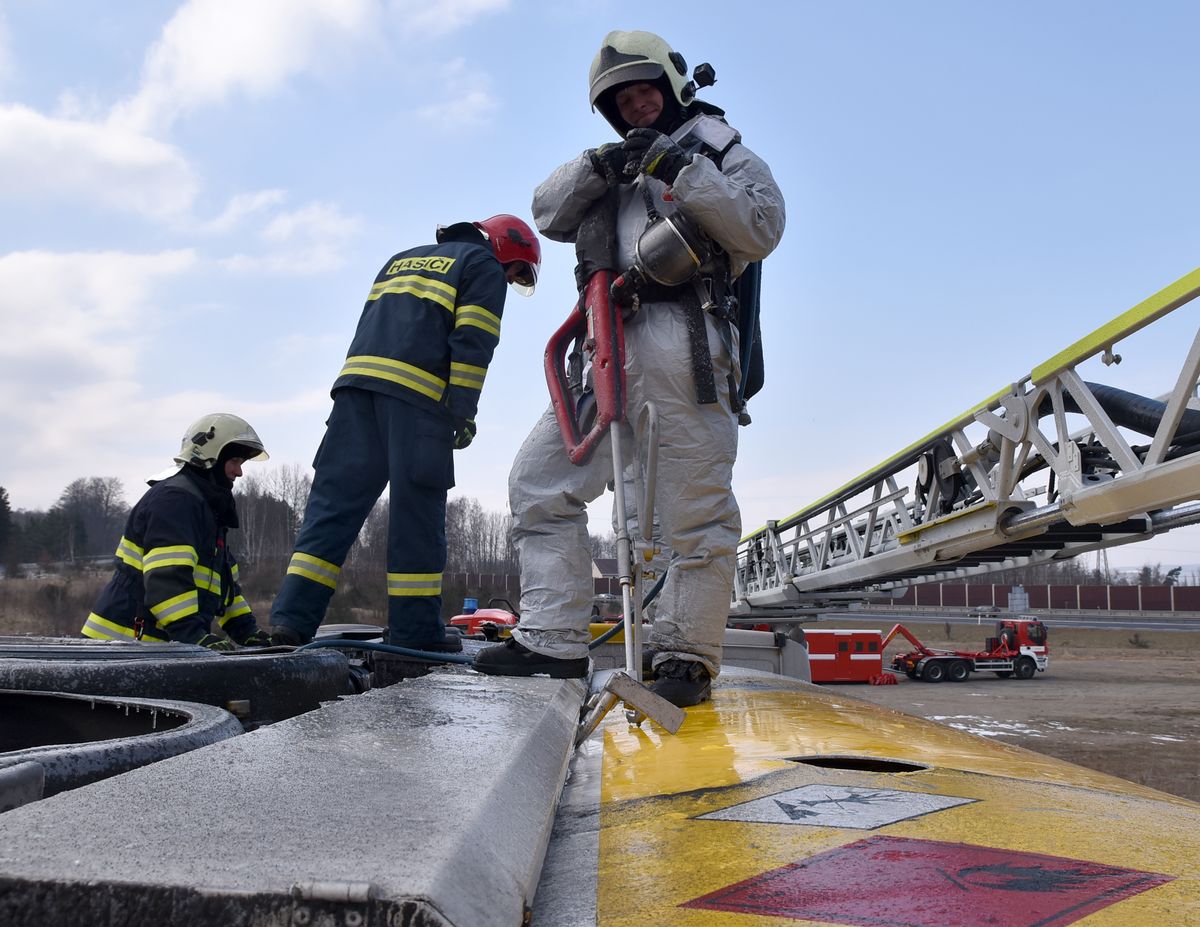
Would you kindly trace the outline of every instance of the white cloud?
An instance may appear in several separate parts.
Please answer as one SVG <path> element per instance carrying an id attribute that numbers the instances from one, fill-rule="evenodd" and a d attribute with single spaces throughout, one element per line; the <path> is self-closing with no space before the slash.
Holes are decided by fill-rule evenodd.
<path id="1" fill-rule="evenodd" d="M 303 274 L 319 273 L 337 269 L 343 265 L 345 246 L 362 228 L 361 219 L 343 214 L 334 204 L 314 203 L 300 209 L 275 215 L 259 234 L 268 247 L 267 253 L 258 256 L 236 255 L 221 262 L 222 266 L 233 272 L 263 271 L 276 273 Z"/>
<path id="2" fill-rule="evenodd" d="M 459 58 L 448 62 L 439 76 L 437 84 L 444 88 L 444 98 L 417 110 L 417 115 L 424 120 L 440 128 L 461 130 L 488 123 L 498 104 L 491 90 L 491 81 L 485 73 L 471 70 L 463 59 Z"/>
<path id="3" fill-rule="evenodd" d="M 237 92 L 262 97 L 278 89 L 289 78 L 325 60 L 341 38 L 355 39 L 367 35 L 379 11 L 378 0 L 187 0 L 166 25 L 161 36 L 147 53 L 140 90 L 113 110 L 111 121 L 145 131 L 168 125 L 180 113 L 197 106 L 221 102 Z"/>
<path id="4" fill-rule="evenodd" d="M 239 194 L 232 197 L 224 210 L 218 217 L 203 224 L 203 230 L 211 232 L 228 232 L 237 226 L 246 218 L 285 201 L 286 193 L 281 190 L 274 189 L 245 194 Z"/>
<path id="5" fill-rule="evenodd" d="M 444 35 L 468 25 L 484 15 L 509 9 L 509 0 L 442 0 L 438 2 L 423 2 L 419 0 L 392 0 L 391 8 L 403 26 L 413 34 L 428 36 Z"/>
<path id="6" fill-rule="evenodd" d="M 170 217 L 187 211 L 196 195 L 196 181 L 183 156 L 172 146 L 116 126 L 48 117 L 24 106 L 0 104 L 0 196 L 96 200 L 116 209 L 132 211 L 158 218 Z"/>
<path id="7" fill-rule="evenodd" d="M 143 408 L 155 400 L 139 382 L 140 361 L 149 336 L 146 325 L 156 309 L 151 299 L 155 286 L 194 267 L 195 255 L 187 250 L 154 254 L 17 252 L 0 257 L 0 393 L 6 400 L 0 407 L 0 434 L 21 438 L 6 448 L 5 479 L 16 506 L 38 507 L 75 476 L 105 473 L 103 455 L 93 457 L 99 448 L 114 446 L 113 435 L 149 426 Z"/>

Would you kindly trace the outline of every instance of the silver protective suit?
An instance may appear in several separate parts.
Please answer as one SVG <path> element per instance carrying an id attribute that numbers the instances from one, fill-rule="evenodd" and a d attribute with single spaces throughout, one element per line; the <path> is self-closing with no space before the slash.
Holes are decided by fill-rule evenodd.
<path id="1" fill-rule="evenodd" d="M 714 676 L 719 672 L 723 632 L 729 609 L 737 545 L 741 533 L 740 513 L 730 485 L 737 444 L 737 421 L 730 409 L 727 375 L 733 364 L 712 316 L 705 314 L 718 403 L 700 405 L 696 399 L 689 340 L 682 307 L 671 302 L 646 302 L 625 326 L 626 422 L 622 427 L 622 447 L 643 462 L 646 449 L 634 429 L 648 400 L 657 406 L 660 425 L 656 509 L 672 558 L 647 645 L 658 652 L 656 664 L 670 658 L 700 660 Z M 586 466 L 575 466 L 568 460 L 552 409 L 546 411 L 523 444 L 509 476 L 509 498 L 521 568 L 521 623 L 513 635 L 528 649 L 556 658 L 587 656 L 589 614 L 593 591 L 586 505 L 604 493 L 613 475 L 611 445 L 604 440 Z M 680 210 L 727 251 L 735 278 L 748 263 L 765 258 L 778 244 L 786 224 L 783 197 L 766 163 L 738 142 L 725 152 L 721 167 L 700 154 L 681 170 L 666 200 L 664 183 L 645 176 L 621 186 L 617 231 L 620 269 L 633 265 L 635 244 L 649 221 L 641 186 L 647 184 L 656 209 L 665 216 Z M 571 243 L 586 209 L 607 190 L 586 153 L 558 168 L 534 193 L 533 214 L 539 230 L 550 239 Z"/>

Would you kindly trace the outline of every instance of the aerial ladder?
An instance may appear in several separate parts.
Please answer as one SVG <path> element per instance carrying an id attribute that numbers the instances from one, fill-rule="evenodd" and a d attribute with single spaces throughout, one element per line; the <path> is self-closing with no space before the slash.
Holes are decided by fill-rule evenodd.
<path id="1" fill-rule="evenodd" d="M 1162 373 L 1174 375 L 1156 399 L 1084 378 L 1081 367 L 1104 365 L 1106 382 L 1119 372 L 1118 343 L 1126 353 L 1137 349 L 1135 334 L 1186 306 L 1200 293 L 1199 268 L 1100 327 L 987 398 L 828 495 L 743 537 L 739 547 L 731 614 L 745 616 L 898 593 L 911 584 L 958 579 L 972 575 L 1057 560 L 1136 541 L 1200 520 L 1200 403 L 1195 395 L 1200 368 L 1200 324 L 1190 324 L 1191 343 L 1176 357 L 1153 357 Z"/>

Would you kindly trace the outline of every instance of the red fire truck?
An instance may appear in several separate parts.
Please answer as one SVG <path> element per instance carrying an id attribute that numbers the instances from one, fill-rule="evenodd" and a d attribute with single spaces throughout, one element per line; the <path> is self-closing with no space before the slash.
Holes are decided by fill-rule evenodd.
<path id="1" fill-rule="evenodd" d="M 896 624 L 884 638 L 883 647 L 887 646 L 897 634 L 903 635 L 915 648 L 893 658 L 891 668 L 913 678 L 928 682 L 965 681 L 972 672 L 994 672 L 1000 678 L 1013 677 L 1024 680 L 1033 678 L 1037 672 L 1044 672 L 1048 665 L 1047 629 L 1042 621 L 1027 616 L 997 621 L 995 636 L 988 638 L 983 651 L 955 651 L 927 647 L 901 624 Z"/>
<path id="2" fill-rule="evenodd" d="M 851 630 L 803 628 L 812 679 L 813 683 L 848 682 L 868 683 L 872 678 L 882 673 L 883 648 L 880 630 Z"/>

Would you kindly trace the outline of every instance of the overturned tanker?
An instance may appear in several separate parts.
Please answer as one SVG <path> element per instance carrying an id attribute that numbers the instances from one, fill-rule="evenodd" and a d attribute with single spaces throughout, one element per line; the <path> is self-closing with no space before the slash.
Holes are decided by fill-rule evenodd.
<path id="1" fill-rule="evenodd" d="M 241 734 L 243 726 L 227 711 L 207 705 L 167 700 L 137 699 L 7 690 L 0 690 L 0 812 Z"/>
<path id="2" fill-rule="evenodd" d="M 251 651 L 223 654 L 196 645 L 0 636 L 0 689 L 168 699 L 206 704 L 231 710 L 247 729 L 289 718 L 356 690 L 346 656 L 328 649 L 285 653 Z"/>

